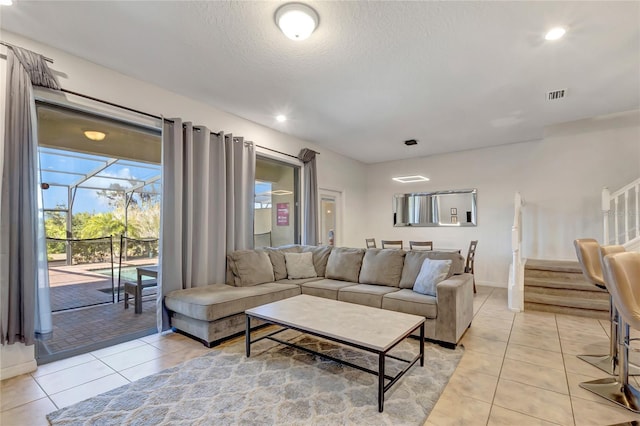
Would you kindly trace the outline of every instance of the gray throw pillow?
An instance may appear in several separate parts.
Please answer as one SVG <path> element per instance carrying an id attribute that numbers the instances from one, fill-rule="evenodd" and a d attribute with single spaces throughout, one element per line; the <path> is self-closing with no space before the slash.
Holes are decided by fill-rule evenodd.
<path id="1" fill-rule="evenodd" d="M 318 277 L 313 262 L 313 255 L 310 251 L 305 253 L 284 253 L 286 261 L 286 266 L 288 277 L 288 279 L 296 279 L 311 278 Z"/>
<path id="2" fill-rule="evenodd" d="M 448 276 L 451 268 L 452 262 L 451 260 L 434 260 L 427 258 L 424 261 L 420 271 L 413 287 L 413 291 L 422 294 L 432 296 L 437 296 L 436 287 L 438 283 L 445 280 Z"/>

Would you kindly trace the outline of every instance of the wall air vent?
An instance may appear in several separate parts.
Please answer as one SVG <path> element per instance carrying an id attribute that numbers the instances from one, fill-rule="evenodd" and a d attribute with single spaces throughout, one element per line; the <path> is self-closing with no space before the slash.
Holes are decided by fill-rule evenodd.
<path id="1" fill-rule="evenodd" d="M 567 95 L 567 89 L 562 89 L 558 90 L 547 92 L 547 100 L 551 101 L 552 100 L 557 100 L 565 98 Z"/>

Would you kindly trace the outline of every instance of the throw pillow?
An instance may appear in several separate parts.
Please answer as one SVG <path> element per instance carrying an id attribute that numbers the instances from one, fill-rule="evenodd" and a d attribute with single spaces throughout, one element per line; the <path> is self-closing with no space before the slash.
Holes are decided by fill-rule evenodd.
<path id="1" fill-rule="evenodd" d="M 318 277 L 313 263 L 313 255 L 311 252 L 301 253 L 288 253 L 284 252 L 288 279 L 294 279 L 311 278 Z"/>
<path id="2" fill-rule="evenodd" d="M 438 283 L 444 280 L 448 277 L 452 262 L 451 260 L 434 260 L 426 258 L 423 263 L 420 271 L 413 287 L 414 292 L 431 296 L 436 296 L 436 287 Z"/>

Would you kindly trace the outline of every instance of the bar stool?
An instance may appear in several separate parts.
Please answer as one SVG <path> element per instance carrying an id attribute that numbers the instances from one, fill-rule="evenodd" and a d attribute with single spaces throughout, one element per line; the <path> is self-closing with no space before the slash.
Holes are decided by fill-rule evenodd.
<path id="1" fill-rule="evenodd" d="M 607 289 L 604 281 L 601 257 L 611 254 L 619 253 L 625 251 L 624 247 L 615 245 L 600 247 L 599 243 L 594 239 L 578 239 L 574 241 L 574 245 L 581 269 L 586 279 L 596 286 L 603 289 Z M 603 355 L 578 355 L 578 358 L 600 369 L 608 374 L 613 375 L 617 374 L 618 348 L 617 349 L 618 331 L 618 314 L 610 294 L 610 321 L 611 325 L 610 336 L 610 345 L 609 354 Z M 640 367 L 631 364 L 631 375 L 640 375 Z"/>
<path id="2" fill-rule="evenodd" d="M 613 304 L 617 310 L 619 315 L 618 328 L 619 360 L 618 377 L 613 377 L 580 383 L 580 387 L 590 391 L 610 401 L 636 413 L 640 413 L 640 391 L 629 384 L 629 332 L 630 326 L 640 331 L 640 253 L 629 252 L 606 255 L 603 260 L 604 281 L 613 300 Z"/>

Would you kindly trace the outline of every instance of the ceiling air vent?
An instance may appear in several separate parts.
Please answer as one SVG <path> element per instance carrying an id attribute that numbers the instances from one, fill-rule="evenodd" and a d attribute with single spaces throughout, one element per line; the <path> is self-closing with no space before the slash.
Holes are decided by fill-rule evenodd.
<path id="1" fill-rule="evenodd" d="M 551 91 L 547 93 L 547 100 L 551 101 L 552 100 L 557 100 L 566 97 L 567 93 L 567 89 L 561 89 L 559 90 Z"/>

